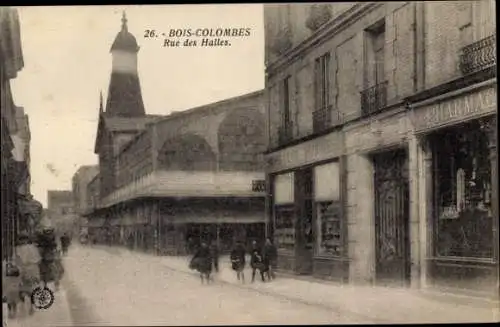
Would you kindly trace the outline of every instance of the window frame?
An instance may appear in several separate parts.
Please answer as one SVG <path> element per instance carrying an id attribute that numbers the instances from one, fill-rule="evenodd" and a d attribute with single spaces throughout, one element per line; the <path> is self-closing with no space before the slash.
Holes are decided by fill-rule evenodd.
<path id="1" fill-rule="evenodd" d="M 475 239 L 484 239 L 485 237 L 481 232 L 480 219 L 490 219 L 493 224 L 492 201 L 494 201 L 490 192 L 489 197 L 489 214 L 485 214 L 478 211 L 473 211 L 474 213 L 464 210 L 460 211 L 456 204 L 457 198 L 457 172 L 451 169 L 457 170 L 458 164 L 455 163 L 458 150 L 445 154 L 439 154 L 439 150 L 446 146 L 443 131 L 433 134 L 431 144 L 433 144 L 432 149 L 433 181 L 433 206 L 434 210 L 432 226 L 433 230 L 433 241 L 432 252 L 435 258 L 455 258 L 475 260 L 492 260 L 494 257 L 494 235 L 493 226 L 487 230 L 491 244 L 489 244 L 487 249 L 488 255 L 484 255 L 472 249 L 468 249 L 463 246 L 454 247 L 449 243 L 462 244 L 458 241 L 458 237 L 454 238 L 453 233 L 458 231 L 463 232 L 463 240 L 475 236 L 471 234 L 468 235 L 469 229 L 465 232 L 463 228 L 472 226 L 479 229 L 476 233 Z M 443 196 L 442 188 L 443 178 L 442 176 L 444 163 L 440 162 L 445 156 L 451 156 L 452 160 L 447 166 L 450 176 L 448 181 L 452 190 L 451 200 L 447 201 L 448 205 L 443 204 L 441 200 Z M 488 142 L 488 137 L 486 133 L 475 130 L 474 123 L 465 125 L 467 127 L 453 127 L 446 129 L 450 134 L 460 135 L 461 130 L 470 135 L 474 133 L 485 133 L 482 137 L 484 141 Z M 485 153 L 480 155 L 486 158 L 483 164 L 487 177 L 484 182 L 489 183 L 490 187 L 493 187 L 492 182 L 491 159 L 489 155 L 488 143 L 482 146 Z M 456 207 L 456 212 L 450 209 L 448 214 L 444 214 L 442 209 Z M 467 216 L 469 214 L 477 217 L 477 221 L 473 221 Z M 445 224 L 452 226 L 446 231 L 441 228 Z M 447 249 L 452 252 L 451 254 L 443 253 Z M 453 254 L 454 251 L 462 252 L 459 254 Z M 469 172 L 465 172 L 465 176 L 470 175 Z M 454 140 L 456 139 L 451 136 L 446 136 Z M 482 246 L 476 243 L 472 246 Z M 478 209 L 476 206 L 471 209 Z M 437 140 L 442 140 L 440 144 Z M 456 230 L 452 229 L 456 226 Z M 467 183 L 463 185 L 466 187 Z"/>

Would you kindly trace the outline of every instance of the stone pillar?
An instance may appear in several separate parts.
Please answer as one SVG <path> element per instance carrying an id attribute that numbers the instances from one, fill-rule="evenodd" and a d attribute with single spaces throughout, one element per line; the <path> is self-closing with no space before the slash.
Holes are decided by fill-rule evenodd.
<path id="1" fill-rule="evenodd" d="M 421 244 L 420 204 L 419 197 L 419 192 L 420 178 L 419 173 L 420 169 L 419 160 L 420 145 L 415 135 L 409 135 L 408 146 L 408 160 L 409 164 L 408 171 L 409 193 L 409 211 L 410 215 L 409 220 L 410 253 L 411 267 L 411 288 L 419 288 L 421 283 L 420 276 L 422 260 L 420 243 Z"/>
<path id="2" fill-rule="evenodd" d="M 491 208 L 493 220 L 493 257 L 497 265 L 497 269 L 496 273 L 498 294 L 500 298 L 500 278 L 499 276 L 500 270 L 499 237 L 499 232 L 498 189 L 498 170 L 497 147 L 497 116 L 495 116 L 482 122 L 482 126 L 487 132 L 489 144 L 489 156 L 491 164 Z"/>
<path id="3" fill-rule="evenodd" d="M 419 224 L 420 228 L 420 260 L 421 264 L 420 271 L 420 285 L 423 289 L 428 286 L 429 270 L 429 263 L 428 258 L 433 256 L 434 215 L 434 200 L 433 202 L 434 190 L 433 161 L 431 145 L 429 139 L 425 136 L 419 137 L 419 144 L 421 149 L 420 162 L 421 163 L 420 176 L 421 186 L 419 194 L 420 210 L 420 220 Z"/>
<path id="4" fill-rule="evenodd" d="M 355 284 L 373 284 L 375 277 L 375 236 L 374 205 L 373 164 L 370 157 L 366 155 L 353 154 L 351 158 L 347 160 L 350 164 L 355 163 L 356 174 L 349 175 L 349 178 L 354 178 L 355 187 L 354 194 L 350 195 L 355 197 L 356 205 L 356 210 L 349 215 L 348 235 L 349 241 L 349 255 L 351 260 L 349 272 L 350 280 Z"/>

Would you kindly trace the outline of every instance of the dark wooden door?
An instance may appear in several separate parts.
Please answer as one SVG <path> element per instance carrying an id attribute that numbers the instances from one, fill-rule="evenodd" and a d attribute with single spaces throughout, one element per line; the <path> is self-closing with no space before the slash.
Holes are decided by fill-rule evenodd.
<path id="1" fill-rule="evenodd" d="M 409 202 L 408 164 L 406 150 L 397 150 L 375 155 L 374 160 L 375 217 L 376 265 L 376 278 L 378 284 L 395 284 L 404 285 L 408 283 L 410 274 Z"/>

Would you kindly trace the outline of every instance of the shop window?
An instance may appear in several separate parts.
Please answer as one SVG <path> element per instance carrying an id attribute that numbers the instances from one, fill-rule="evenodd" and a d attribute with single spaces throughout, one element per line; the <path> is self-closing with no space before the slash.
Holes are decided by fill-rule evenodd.
<path id="1" fill-rule="evenodd" d="M 491 164 L 489 159 L 488 138 L 486 134 L 478 123 L 465 125 L 461 128 L 446 130 L 433 138 L 436 176 L 435 180 L 437 216 L 437 230 L 436 251 L 439 256 L 445 256 L 477 258 L 491 258 L 493 254 L 493 231 L 491 205 Z"/>
<path id="2" fill-rule="evenodd" d="M 275 245 L 280 249 L 290 250 L 294 250 L 295 244 L 295 237 L 294 210 L 293 206 L 288 206 L 286 207 L 276 207 L 275 210 Z"/>
<path id="3" fill-rule="evenodd" d="M 314 167 L 314 196 L 316 212 L 317 231 L 316 246 L 316 253 L 319 255 L 336 256 L 341 256 L 343 251 L 342 242 L 343 238 L 342 231 L 340 192 L 340 175 L 338 161 Z"/>
<path id="4" fill-rule="evenodd" d="M 340 203 L 331 201 L 333 202 L 323 202 L 317 203 L 317 214 L 320 232 L 318 236 L 318 254 L 323 255 L 342 256 L 342 234 L 340 214 Z"/>

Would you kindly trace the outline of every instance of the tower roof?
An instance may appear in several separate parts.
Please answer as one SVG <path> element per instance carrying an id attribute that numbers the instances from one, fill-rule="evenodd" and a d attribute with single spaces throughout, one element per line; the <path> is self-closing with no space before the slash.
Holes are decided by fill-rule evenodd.
<path id="1" fill-rule="evenodd" d="M 135 37 L 128 31 L 127 20 L 125 12 L 123 12 L 122 21 L 122 26 L 120 31 L 117 35 L 111 47 L 111 51 L 119 50 L 122 51 L 134 52 L 138 52 L 139 48 Z"/>

